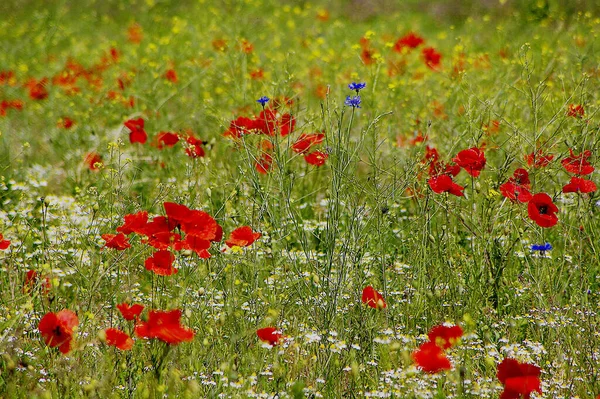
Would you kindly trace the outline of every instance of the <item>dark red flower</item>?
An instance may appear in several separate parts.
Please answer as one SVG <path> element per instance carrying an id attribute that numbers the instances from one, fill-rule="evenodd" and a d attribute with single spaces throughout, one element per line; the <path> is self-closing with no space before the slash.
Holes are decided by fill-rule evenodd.
<path id="1" fill-rule="evenodd" d="M 570 156 L 562 160 L 561 163 L 567 172 L 579 175 L 586 175 L 591 173 L 596 169 L 586 160 L 592 155 L 590 150 L 587 150 L 577 155 L 574 154 L 572 149 L 569 148 Z"/>
<path id="2" fill-rule="evenodd" d="M 578 118 L 582 118 L 584 116 L 585 112 L 583 106 L 579 104 L 570 104 L 568 109 L 567 116 Z"/>
<path id="3" fill-rule="evenodd" d="M 541 227 L 548 228 L 557 224 L 558 220 L 556 213 L 558 209 L 552 201 L 552 199 L 547 193 L 538 193 L 532 197 L 528 204 L 528 214 L 531 220 L 532 220 Z"/>
<path id="4" fill-rule="evenodd" d="M 173 263 L 175 259 L 175 257 L 170 251 L 166 250 L 159 250 L 150 257 L 145 260 L 145 268 L 153 272 L 158 275 L 165 276 L 169 276 L 177 273 L 179 271 L 173 267 Z"/>
<path id="5" fill-rule="evenodd" d="M 441 61 L 442 55 L 436 50 L 432 47 L 427 47 L 422 50 L 422 54 L 426 65 L 433 70 L 438 70 L 441 66 Z"/>
<path id="6" fill-rule="evenodd" d="M 51 347 L 59 347 L 60 353 L 67 354 L 71 349 L 71 345 L 73 337 L 73 328 L 77 326 L 79 322 L 76 314 L 69 310 L 62 310 L 57 313 L 50 312 L 43 316 L 39 323 L 38 328 L 46 344 Z"/>
<path id="7" fill-rule="evenodd" d="M 104 247 L 120 250 L 124 250 L 131 247 L 128 241 L 128 239 L 123 233 L 115 234 L 103 234 L 102 237 L 106 242 Z"/>
<path id="8" fill-rule="evenodd" d="M 563 187 L 563 193 L 569 193 L 574 192 L 587 193 L 596 192 L 597 188 L 596 184 L 592 181 L 577 177 L 571 177 L 570 182 Z"/>
<path id="9" fill-rule="evenodd" d="M 99 167 L 103 165 L 102 157 L 97 153 L 96 152 L 92 152 L 85 155 L 84 162 L 88 167 L 90 170 L 95 171 L 99 170 Z"/>
<path id="10" fill-rule="evenodd" d="M 534 365 L 526 363 L 521 363 L 514 359 L 506 358 L 498 365 L 497 372 L 497 377 L 504 387 L 504 390 L 499 399 L 521 399 L 519 398 L 529 399 L 532 392 L 542 393 L 541 386 L 541 382 L 539 378 L 541 372 L 540 368 Z"/>
<path id="11" fill-rule="evenodd" d="M 10 246 L 11 242 L 11 241 L 4 239 L 3 234 L 0 234 L 0 250 L 5 250 Z"/>
<path id="12" fill-rule="evenodd" d="M 147 134 L 144 129 L 144 121 L 141 117 L 137 119 L 134 119 L 124 122 L 125 126 L 130 129 L 130 143 L 139 143 L 144 144 L 147 140 Z"/>
<path id="13" fill-rule="evenodd" d="M 264 152 L 259 160 L 255 163 L 255 168 L 259 173 L 263 174 L 267 174 L 270 169 L 271 169 L 273 160 L 271 155 L 268 153 Z"/>
<path id="14" fill-rule="evenodd" d="M 304 158 L 306 162 L 312 165 L 316 166 L 320 166 L 324 165 L 328 157 L 328 154 L 317 150 L 305 155 Z"/>
<path id="15" fill-rule="evenodd" d="M 537 150 L 537 152 L 533 152 L 524 156 L 524 158 L 528 165 L 528 166 L 532 166 L 535 168 L 541 168 L 547 166 L 553 159 L 555 155 L 549 154 L 543 154 L 541 150 Z"/>
<path id="16" fill-rule="evenodd" d="M 166 146 L 168 147 L 172 147 L 179 142 L 179 137 L 176 133 L 168 132 L 160 132 L 157 136 L 156 140 L 157 144 L 157 148 L 162 149 Z"/>
<path id="17" fill-rule="evenodd" d="M 450 176 L 445 174 L 437 176 L 431 177 L 428 181 L 429 186 L 435 193 L 439 194 L 445 192 L 447 192 L 456 196 L 464 196 L 463 192 L 465 188 L 455 183 Z"/>
<path id="18" fill-rule="evenodd" d="M 34 100 L 42 100 L 48 97 L 48 92 L 46 88 L 48 82 L 48 78 L 44 78 L 39 81 L 32 78 L 26 84 L 27 89 L 28 87 L 29 93 L 29 97 Z"/>
<path id="19" fill-rule="evenodd" d="M 418 367 L 424 371 L 431 374 L 440 372 L 444 370 L 450 370 L 452 366 L 449 360 L 444 353 L 442 348 L 433 342 L 425 342 L 416 350 L 412 354 L 412 358 Z"/>
<path id="20" fill-rule="evenodd" d="M 256 240 L 261 237 L 261 233 L 257 232 L 253 232 L 251 227 L 247 226 L 243 226 L 238 228 L 231 232 L 229 238 L 224 242 L 227 246 L 231 247 L 235 246 L 244 247 L 250 246 Z"/>
<path id="21" fill-rule="evenodd" d="M 192 341 L 195 334 L 193 330 L 181 325 L 181 310 L 176 310 L 166 311 L 150 310 L 147 322 L 140 322 L 135 328 L 135 333 L 139 338 L 152 339 L 158 339 L 172 345 L 176 345 L 182 342 L 188 342 Z"/>
<path id="22" fill-rule="evenodd" d="M 419 46 L 424 43 L 424 39 L 420 36 L 413 32 L 409 32 L 404 36 L 398 39 L 394 45 L 393 50 L 401 53 L 405 49 L 413 49 Z"/>
<path id="23" fill-rule="evenodd" d="M 456 344 L 463 335 L 463 331 L 461 327 L 457 325 L 450 326 L 442 325 L 437 325 L 432 328 L 428 334 L 429 341 L 434 343 L 442 349 L 448 349 Z"/>
<path id="24" fill-rule="evenodd" d="M 114 346 L 118 349 L 123 350 L 121 351 L 130 350 L 133 346 L 134 342 L 132 338 L 126 333 L 122 331 L 115 328 L 109 328 L 105 330 L 106 345 Z"/>
<path id="25" fill-rule="evenodd" d="M 387 305 L 382 295 L 371 286 L 368 286 L 363 289 L 362 294 L 361 301 L 366 304 L 370 307 L 376 309 L 383 309 L 387 307 Z"/>
<path id="26" fill-rule="evenodd" d="M 124 216 L 124 224 L 116 228 L 116 231 L 127 235 L 133 233 L 141 234 L 145 234 L 145 230 L 147 225 L 148 219 L 148 213 L 145 211 L 141 211 L 134 214 L 129 214 Z"/>
<path id="27" fill-rule="evenodd" d="M 137 318 L 143 312 L 144 306 L 140 304 L 135 304 L 130 306 L 129 304 L 124 302 L 120 304 L 116 305 L 117 308 L 126 320 L 131 321 Z"/>
<path id="28" fill-rule="evenodd" d="M 202 146 L 205 144 L 202 140 L 198 139 L 191 135 L 186 138 L 186 142 L 188 145 L 185 150 L 187 155 L 192 158 L 203 157 L 205 156 L 205 152 Z"/>
<path id="29" fill-rule="evenodd" d="M 279 121 L 279 125 L 280 133 L 281 136 L 286 136 L 292 132 L 294 131 L 296 124 L 296 120 L 291 114 L 287 113 L 282 115 Z"/>
<path id="30" fill-rule="evenodd" d="M 270 344 L 271 346 L 275 346 L 283 339 L 283 335 L 274 327 L 268 327 L 262 328 L 257 330 L 257 335 L 259 339 Z"/>
<path id="31" fill-rule="evenodd" d="M 176 72 L 174 69 L 170 69 L 166 71 L 165 76 L 166 79 L 173 83 L 177 83 L 178 79 Z"/>
<path id="32" fill-rule="evenodd" d="M 485 167 L 486 163 L 485 155 L 482 150 L 476 147 L 475 147 L 460 151 L 457 155 L 453 160 L 456 164 L 463 168 L 469 174 L 474 177 L 478 177 L 481 170 Z"/>
<path id="33" fill-rule="evenodd" d="M 291 147 L 294 152 L 298 153 L 303 154 L 307 153 L 309 149 L 313 146 L 321 143 L 324 139 L 324 134 L 301 134 L 299 138 L 296 141 Z"/>

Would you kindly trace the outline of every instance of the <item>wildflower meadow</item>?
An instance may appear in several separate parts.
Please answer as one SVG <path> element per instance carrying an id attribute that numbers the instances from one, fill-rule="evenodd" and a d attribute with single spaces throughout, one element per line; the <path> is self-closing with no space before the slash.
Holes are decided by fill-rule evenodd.
<path id="1" fill-rule="evenodd" d="M 600 141 L 600 7 L 593 1 L 531 0 L 442 1 L 140 0 L 7 0 L 0 3 L 0 387 L 0 398 L 501 398 L 600 398 L 600 198 L 597 191 Z"/>

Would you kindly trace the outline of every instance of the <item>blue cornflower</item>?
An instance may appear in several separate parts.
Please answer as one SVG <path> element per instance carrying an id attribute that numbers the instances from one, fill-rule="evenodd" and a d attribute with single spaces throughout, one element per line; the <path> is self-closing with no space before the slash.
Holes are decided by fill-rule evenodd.
<path id="1" fill-rule="evenodd" d="M 551 244 L 550 243 L 547 243 L 543 244 L 534 244 L 530 246 L 531 251 L 538 251 L 542 252 L 552 250 L 553 248 Z"/>
<path id="2" fill-rule="evenodd" d="M 354 82 L 350 84 L 349 83 L 348 87 L 350 90 L 354 90 L 358 94 L 360 90 L 364 89 L 366 87 L 366 83 L 356 83 Z"/>
<path id="3" fill-rule="evenodd" d="M 359 97 L 358 95 L 353 97 L 349 96 L 348 95 L 345 101 L 345 105 L 350 106 L 356 108 L 360 108 L 361 100 L 360 95 Z"/>
<path id="4" fill-rule="evenodd" d="M 265 96 L 260 97 L 257 101 L 259 103 L 264 107 L 266 103 L 270 100 L 269 97 Z"/>

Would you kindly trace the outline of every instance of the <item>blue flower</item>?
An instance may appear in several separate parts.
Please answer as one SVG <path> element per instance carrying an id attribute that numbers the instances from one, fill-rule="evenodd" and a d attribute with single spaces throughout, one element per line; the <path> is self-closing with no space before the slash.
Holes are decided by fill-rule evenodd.
<path id="1" fill-rule="evenodd" d="M 349 96 L 348 95 L 345 101 L 345 105 L 350 106 L 356 108 L 360 108 L 361 100 L 360 95 L 359 97 L 358 95 L 353 97 Z"/>
<path id="2" fill-rule="evenodd" d="M 538 251 L 542 252 L 552 250 L 553 248 L 551 244 L 550 243 L 547 243 L 543 244 L 534 244 L 530 246 L 531 251 Z"/>
<path id="3" fill-rule="evenodd" d="M 256 101 L 259 103 L 264 107 L 266 103 L 270 100 L 267 96 L 263 96 L 261 97 Z"/>
<path id="4" fill-rule="evenodd" d="M 357 94 L 358 94 L 360 90 L 364 89 L 366 87 L 366 83 L 356 83 L 354 82 L 350 84 L 349 83 L 348 88 L 351 90 L 353 90 L 357 92 Z"/>

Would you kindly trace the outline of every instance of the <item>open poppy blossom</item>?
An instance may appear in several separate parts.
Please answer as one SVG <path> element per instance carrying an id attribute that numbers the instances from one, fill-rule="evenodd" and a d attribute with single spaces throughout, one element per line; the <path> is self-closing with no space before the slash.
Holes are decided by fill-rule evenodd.
<path id="1" fill-rule="evenodd" d="M 584 116 L 585 112 L 584 107 L 580 104 L 570 104 L 568 109 L 567 116 L 577 118 L 581 118 Z"/>
<path id="2" fill-rule="evenodd" d="M 147 140 L 147 134 L 144 129 L 144 121 L 141 117 L 136 119 L 132 119 L 125 122 L 124 121 L 124 125 L 130 130 L 130 136 L 129 134 L 130 143 L 138 143 L 145 144 Z"/>
<path id="3" fill-rule="evenodd" d="M 137 318 L 143 312 L 144 306 L 140 304 L 136 304 L 130 305 L 125 302 L 120 304 L 116 305 L 117 308 L 121 314 L 126 320 L 131 321 Z"/>
<path id="4" fill-rule="evenodd" d="M 270 169 L 271 169 L 272 165 L 273 158 L 272 157 L 269 153 L 264 152 L 261 157 L 255 164 L 255 168 L 259 173 L 263 174 L 267 174 Z"/>
<path id="5" fill-rule="evenodd" d="M 444 174 L 437 176 L 431 177 L 428 181 L 429 186 L 435 193 L 439 194 L 447 192 L 456 196 L 464 196 L 463 192 L 465 188 L 455 183 L 450 176 Z"/>
<path id="6" fill-rule="evenodd" d="M 105 330 L 105 337 L 107 345 L 113 346 L 122 351 L 129 350 L 133 347 L 134 342 L 132 338 L 126 333 L 118 329 L 114 328 L 109 328 Z"/>
<path id="7" fill-rule="evenodd" d="M 597 190 L 597 186 L 593 181 L 573 176 L 568 184 L 563 187 L 563 193 L 573 193 L 571 192 L 588 193 L 594 192 Z"/>
<path id="8" fill-rule="evenodd" d="M 463 168 L 469 174 L 474 177 L 479 177 L 481 170 L 486 166 L 486 159 L 484 154 L 481 148 L 473 147 L 468 149 L 460 151 L 457 155 L 453 160 L 456 164 Z"/>
<path id="9" fill-rule="evenodd" d="M 424 59 L 426 65 L 431 69 L 435 71 L 439 70 L 441 66 L 441 61 L 442 55 L 437 50 L 432 47 L 427 47 L 422 50 L 422 55 Z"/>
<path id="10" fill-rule="evenodd" d="M 177 83 L 178 79 L 178 77 L 176 72 L 174 69 L 170 69 L 166 71 L 165 75 L 164 75 L 167 80 L 173 83 Z"/>
<path id="11" fill-rule="evenodd" d="M 157 135 L 156 140 L 158 149 L 162 149 L 166 146 L 167 147 L 172 147 L 179 142 L 179 137 L 176 133 L 168 132 L 161 132 Z"/>
<path id="12" fill-rule="evenodd" d="M 153 272 L 158 275 L 165 276 L 169 276 L 177 273 L 179 271 L 173 267 L 173 263 L 175 259 L 175 257 L 170 251 L 166 250 L 159 250 L 150 257 L 145 260 L 145 268 Z"/>
<path id="13" fill-rule="evenodd" d="M 376 309 L 383 309 L 387 307 L 387 305 L 382 295 L 371 286 L 368 286 L 363 289 L 362 294 L 361 301 L 366 304 L 370 307 Z"/>
<path id="14" fill-rule="evenodd" d="M 261 341 L 269 343 L 272 346 L 276 346 L 283 339 L 283 335 L 276 328 L 272 327 L 268 327 L 264 328 L 258 329 L 256 333 L 258 337 Z"/>
<path id="15" fill-rule="evenodd" d="M 324 140 L 325 134 L 301 134 L 299 138 L 296 141 L 291 147 L 293 151 L 297 153 L 304 154 L 309 151 L 312 146 L 319 144 Z"/>
<path id="16" fill-rule="evenodd" d="M 505 197 L 514 201 L 518 201 L 524 203 L 528 202 L 532 197 L 532 195 L 529 190 L 530 186 L 529 173 L 524 169 L 520 168 L 516 169 L 513 175 L 509 180 L 509 181 L 503 184 L 499 187 L 501 194 Z"/>
<path id="17" fill-rule="evenodd" d="M 450 326 L 442 325 L 437 325 L 432 328 L 428 334 L 429 341 L 434 343 L 443 349 L 448 349 L 456 344 L 463 335 L 463 331 L 461 327 L 457 325 Z"/>
<path id="18" fill-rule="evenodd" d="M 33 291 L 40 282 L 41 279 L 38 273 L 34 270 L 28 270 L 26 274 L 25 279 L 23 285 L 23 293 L 29 293 Z M 46 295 L 50 292 L 51 286 L 51 280 L 47 277 L 44 278 L 40 288 L 42 294 Z"/>
<path id="19" fill-rule="evenodd" d="M 422 37 L 413 32 L 410 32 L 405 35 L 397 40 L 394 45 L 393 50 L 400 53 L 405 49 L 412 49 L 416 48 L 425 42 Z"/>
<path id="20" fill-rule="evenodd" d="M 305 161 L 310 164 L 316 166 L 320 166 L 324 165 L 329 155 L 326 153 L 317 150 L 310 153 L 304 156 Z"/>
<path id="21" fill-rule="evenodd" d="M 59 351 L 64 354 L 67 354 L 71 349 L 71 345 L 73 338 L 74 328 L 78 325 L 79 321 L 77 315 L 73 312 L 69 310 L 62 310 L 57 313 L 50 312 L 43 316 L 38 325 L 38 328 L 46 344 L 51 347 L 59 347 Z"/>
<path id="22" fill-rule="evenodd" d="M 203 141 L 191 135 L 186 138 L 186 143 L 189 145 L 185 149 L 186 154 L 192 158 L 203 157 L 205 156 L 205 152 L 202 146 L 206 143 Z"/>
<path id="23" fill-rule="evenodd" d="M 0 234 L 0 250 L 5 250 L 10 246 L 11 242 L 11 241 L 4 239 L 3 234 Z"/>
<path id="24" fill-rule="evenodd" d="M 251 227 L 247 226 L 243 226 L 238 228 L 231 232 L 229 238 L 224 242 L 227 246 L 231 247 L 235 246 L 244 247 L 250 246 L 256 240 L 261 237 L 261 233 L 257 232 L 253 232 Z"/>
<path id="25" fill-rule="evenodd" d="M 452 368 L 452 364 L 445 354 L 442 348 L 434 342 L 426 342 L 421 344 L 419 348 L 412 353 L 412 358 L 419 369 L 431 374 L 438 373 L 445 370 L 449 370 Z"/>
<path id="26" fill-rule="evenodd" d="M 528 214 L 531 220 L 532 220 L 541 227 L 548 228 L 557 224 L 558 220 L 556 213 L 558 209 L 552 201 L 552 199 L 547 193 L 538 193 L 532 197 L 528 204 Z"/>
<path id="27" fill-rule="evenodd" d="M 58 121 L 57 126 L 59 128 L 65 129 L 67 130 L 71 128 L 75 124 L 73 120 L 71 118 L 67 117 L 63 117 Z"/>
<path id="28" fill-rule="evenodd" d="M 120 250 L 124 250 L 131 247 L 130 242 L 129 244 L 128 239 L 123 233 L 115 234 L 103 234 L 102 237 L 106 242 L 104 247 Z"/>
<path id="29" fill-rule="evenodd" d="M 141 234 L 145 234 L 146 226 L 148 222 L 148 215 L 147 211 L 141 211 L 134 214 L 128 214 L 124 216 L 124 224 L 116 228 L 116 231 L 127 235 L 133 233 Z"/>
<path id="30" fill-rule="evenodd" d="M 99 170 L 100 166 L 102 166 L 103 163 L 102 158 L 98 153 L 94 152 L 87 153 L 84 159 L 84 162 L 88 167 L 90 170 L 95 171 Z"/>
<path id="31" fill-rule="evenodd" d="M 176 345 L 183 342 L 189 342 L 193 340 L 195 334 L 193 330 L 181 325 L 181 310 L 174 310 L 168 311 L 150 310 L 147 322 L 140 322 L 135 328 L 135 333 L 139 338 L 152 339 L 158 339 L 172 345 Z"/>
<path id="32" fill-rule="evenodd" d="M 562 160 L 561 163 L 567 172 L 579 175 L 585 175 L 590 174 L 596 169 L 586 160 L 592 155 L 590 150 L 587 150 L 577 155 L 574 154 L 572 149 L 569 148 L 570 156 Z"/>
<path id="33" fill-rule="evenodd" d="M 48 92 L 46 87 L 48 84 L 48 78 L 44 78 L 39 81 L 33 78 L 27 82 L 25 86 L 29 89 L 29 97 L 33 100 L 42 100 L 48 98 Z"/>
<path id="34" fill-rule="evenodd" d="M 524 156 L 524 158 L 528 165 L 528 166 L 532 166 L 535 168 L 541 168 L 545 167 L 554 159 L 554 155 L 550 154 L 544 154 L 541 149 L 536 152 L 533 152 Z"/>
<path id="35" fill-rule="evenodd" d="M 504 387 L 504 390 L 499 399 L 521 399 L 519 398 L 529 399 L 532 392 L 542 393 L 541 386 L 541 382 L 539 378 L 541 372 L 540 368 L 534 365 L 526 363 L 521 363 L 513 358 L 506 358 L 498 365 L 497 372 L 497 377 Z"/>

